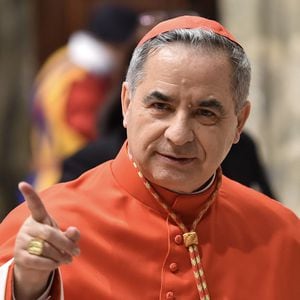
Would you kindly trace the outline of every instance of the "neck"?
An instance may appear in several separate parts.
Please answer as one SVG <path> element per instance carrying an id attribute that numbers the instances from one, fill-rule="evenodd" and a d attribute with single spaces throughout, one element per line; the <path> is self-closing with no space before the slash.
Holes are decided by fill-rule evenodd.
<path id="1" fill-rule="evenodd" d="M 206 183 L 202 185 L 202 186 L 191 193 L 192 194 L 196 194 L 201 193 L 205 191 L 211 187 L 216 177 L 216 172 L 215 172 Z"/>

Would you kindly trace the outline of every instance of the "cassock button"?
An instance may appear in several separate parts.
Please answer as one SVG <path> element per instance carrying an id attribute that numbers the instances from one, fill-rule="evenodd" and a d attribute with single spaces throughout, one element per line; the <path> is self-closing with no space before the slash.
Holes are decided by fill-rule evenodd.
<path id="1" fill-rule="evenodd" d="M 183 239 L 182 235 L 179 234 L 175 236 L 174 240 L 177 245 L 181 245 L 183 241 Z"/>
<path id="2" fill-rule="evenodd" d="M 178 271 L 178 267 L 177 263 L 171 263 L 169 266 L 170 271 L 174 273 Z"/>
<path id="3" fill-rule="evenodd" d="M 173 299 L 174 300 L 175 298 L 175 296 L 173 292 L 171 291 L 170 291 L 166 293 L 166 299 L 170 300 Z"/>

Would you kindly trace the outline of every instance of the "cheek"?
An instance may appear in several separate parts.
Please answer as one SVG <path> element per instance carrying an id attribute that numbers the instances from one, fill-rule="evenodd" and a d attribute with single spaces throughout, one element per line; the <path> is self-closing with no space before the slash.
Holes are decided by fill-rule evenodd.
<path id="1" fill-rule="evenodd" d="M 234 142 L 235 136 L 235 132 L 233 129 L 229 134 L 221 136 L 221 139 L 219 145 L 219 152 L 221 160 L 223 161 L 227 155 L 231 148 Z"/>
<path id="2" fill-rule="evenodd" d="M 215 128 L 205 128 L 204 129 L 201 135 L 197 135 L 199 136 L 198 140 L 205 153 L 206 157 L 210 160 L 217 160 L 222 159 L 226 156 L 229 151 L 234 140 L 235 134 L 234 130 L 229 131 L 222 128 Z"/>
<path id="3" fill-rule="evenodd" d="M 159 137 L 163 135 L 164 129 L 164 123 L 159 120 L 152 118 L 150 115 L 143 111 L 139 111 L 139 112 L 135 114 L 131 119 L 130 117 L 130 126 L 131 130 L 136 136 L 138 141 L 140 142 L 148 140 L 149 141 L 158 139 Z"/>
<path id="4" fill-rule="evenodd" d="M 153 132 L 152 127 L 153 122 L 149 122 L 149 121 L 142 112 L 135 112 L 135 114 L 129 114 L 127 120 L 127 137 L 132 149 L 133 152 L 135 149 L 139 151 L 145 151 L 152 139 Z"/>

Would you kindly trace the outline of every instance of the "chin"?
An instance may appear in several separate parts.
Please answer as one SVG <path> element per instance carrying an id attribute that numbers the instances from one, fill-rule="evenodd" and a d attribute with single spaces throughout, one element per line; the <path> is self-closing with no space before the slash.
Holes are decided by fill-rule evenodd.
<path id="1" fill-rule="evenodd" d="M 174 176 L 174 174 L 170 175 L 170 173 L 164 174 L 166 173 L 162 174 L 158 174 L 154 174 L 152 182 L 162 187 L 175 192 L 186 193 L 194 190 L 192 189 L 194 188 L 183 186 L 182 182 L 183 183 L 189 180 L 184 176 Z"/>

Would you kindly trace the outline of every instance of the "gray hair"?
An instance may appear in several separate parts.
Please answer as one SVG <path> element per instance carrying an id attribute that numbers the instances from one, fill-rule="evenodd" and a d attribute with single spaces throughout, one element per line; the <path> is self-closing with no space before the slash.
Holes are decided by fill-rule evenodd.
<path id="1" fill-rule="evenodd" d="M 134 95 L 137 86 L 141 83 L 144 76 L 144 65 L 150 53 L 152 53 L 167 44 L 174 42 L 180 42 L 191 46 L 195 48 L 200 47 L 209 51 L 222 51 L 227 54 L 232 66 L 232 85 L 233 99 L 235 103 L 235 109 L 237 113 L 243 106 L 247 100 L 249 90 L 251 75 L 251 69 L 249 61 L 242 47 L 236 43 L 224 37 L 209 30 L 197 29 L 178 29 L 163 33 L 152 39 L 147 41 L 143 44 L 135 49 L 130 62 L 126 77 L 129 87 L 129 91 L 131 95 Z"/>

